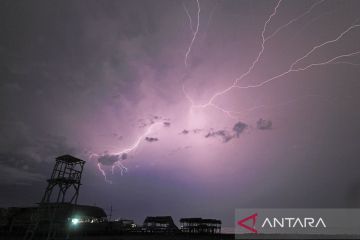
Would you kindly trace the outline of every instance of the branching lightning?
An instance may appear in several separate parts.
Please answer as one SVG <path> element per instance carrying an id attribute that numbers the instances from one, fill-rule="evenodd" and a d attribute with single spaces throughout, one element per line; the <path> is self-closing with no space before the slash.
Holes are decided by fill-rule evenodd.
<path id="1" fill-rule="evenodd" d="M 126 154 L 132 151 L 133 151 L 140 145 L 141 141 L 142 140 L 147 136 L 152 133 L 152 132 L 155 127 L 163 124 L 163 122 L 156 122 L 149 126 L 149 127 L 142 135 L 138 137 L 136 141 L 130 146 L 114 154 L 119 155 Z"/>
<path id="2" fill-rule="evenodd" d="M 123 154 L 128 154 L 128 153 L 136 150 L 139 146 L 142 140 L 147 136 L 152 133 L 155 127 L 163 124 L 163 122 L 156 122 L 149 126 L 149 127 L 143 134 L 139 136 L 133 144 L 126 148 L 118 152 L 113 153 L 112 155 L 118 156 L 118 160 L 114 162 L 111 166 L 111 171 L 113 175 L 116 168 L 120 169 L 121 175 L 122 175 L 129 170 L 122 164 L 121 160 L 121 156 L 123 156 Z M 102 167 L 100 162 L 98 162 L 97 165 L 98 169 L 104 177 L 106 182 L 108 183 L 112 183 L 112 181 L 108 180 L 107 175 L 105 171 Z M 92 154 L 91 157 L 98 157 L 100 156 L 96 154 Z"/>
<path id="3" fill-rule="evenodd" d="M 109 180 L 108 181 L 107 176 L 105 170 L 103 170 L 100 163 L 98 161 L 97 165 L 98 169 L 104 177 L 104 178 L 106 182 L 111 184 L 113 182 Z"/>
<path id="4" fill-rule="evenodd" d="M 192 18 L 185 4 L 184 3 L 183 1 L 182 3 L 183 7 L 186 14 L 189 20 L 189 24 L 190 28 L 192 34 L 196 33 L 195 32 L 193 28 Z"/>
<path id="5" fill-rule="evenodd" d="M 333 63 L 337 60 L 341 58 L 350 57 L 356 55 L 360 53 L 360 51 L 357 51 L 345 54 L 340 55 L 323 62 L 315 63 L 310 64 L 304 67 L 295 68 L 295 65 L 308 56 L 317 49 L 330 43 L 337 41 L 349 31 L 357 27 L 360 27 L 360 25 L 354 25 L 349 28 L 343 32 L 336 38 L 333 40 L 328 41 L 318 45 L 314 47 L 307 53 L 302 57 L 293 62 L 287 71 L 270 78 L 258 84 L 251 85 L 240 87 L 242 86 L 234 86 L 239 89 L 244 89 L 261 87 L 270 82 L 274 80 L 284 76 L 292 72 L 296 72 L 303 71 L 315 66 L 322 66 Z"/>
<path id="6" fill-rule="evenodd" d="M 316 50 L 328 44 L 336 42 L 340 40 L 344 35 L 350 31 L 355 28 L 360 27 L 360 24 L 355 24 L 357 25 L 353 25 L 348 28 L 336 37 L 335 39 L 327 41 L 321 44 L 315 46 L 308 52 L 302 57 L 298 59 L 293 63 L 291 64 L 290 69 L 293 69 L 296 64 L 307 57 L 311 54 Z"/>
<path id="7" fill-rule="evenodd" d="M 266 29 L 272 18 L 276 15 L 277 11 L 278 8 L 282 0 L 279 0 L 273 11 L 266 21 L 264 25 L 263 29 L 261 33 L 261 37 L 262 41 L 261 42 L 261 49 L 258 54 L 254 61 L 252 63 L 248 70 L 239 77 L 234 80 L 232 85 L 225 89 L 221 91 L 216 93 L 211 97 L 207 103 L 199 105 L 195 105 L 193 104 L 193 100 L 189 101 L 191 102 L 191 109 L 194 108 L 205 108 L 209 106 L 215 107 L 215 104 L 213 104 L 213 102 L 217 97 L 226 93 L 233 89 L 239 81 L 240 81 L 245 77 L 250 74 L 253 69 L 259 60 L 265 49 L 265 41 L 266 43 L 265 35 Z M 187 98 L 191 99 L 188 94 L 186 94 Z M 220 110 L 222 109 L 220 107 L 216 107 L 219 111 Z M 224 112 L 228 112 L 229 111 L 223 110 Z M 186 62 L 186 57 L 185 59 L 185 64 Z"/>
<path id="8" fill-rule="evenodd" d="M 287 70 L 277 75 L 263 81 L 257 84 L 250 85 L 246 86 L 239 86 L 239 82 L 251 73 L 260 59 L 265 49 L 265 43 L 271 39 L 283 29 L 302 18 L 311 12 L 315 7 L 323 2 L 323 0 L 317 2 L 312 5 L 307 11 L 286 23 L 278 28 L 272 33 L 269 36 L 265 37 L 266 30 L 272 19 L 277 13 L 277 10 L 282 0 L 279 0 L 276 5 L 273 11 L 266 21 L 262 30 L 261 35 L 261 48 L 256 57 L 246 72 L 241 75 L 233 81 L 233 84 L 228 87 L 213 94 L 206 103 L 202 104 L 195 104 L 192 98 L 185 92 L 185 89 L 183 85 L 183 90 L 184 94 L 189 101 L 191 105 L 190 110 L 194 108 L 203 108 L 212 107 L 222 112 L 232 118 L 235 118 L 234 114 L 241 114 L 241 112 L 231 111 L 225 109 L 215 104 L 214 102 L 216 98 L 225 94 L 234 89 L 243 89 L 256 88 L 261 87 L 271 82 L 276 79 L 280 78 L 290 73 L 304 71 L 310 68 L 317 66 L 322 66 L 330 64 L 337 64 L 336 60 L 356 55 L 360 53 L 360 51 L 352 52 L 336 56 L 326 61 L 316 63 L 312 63 L 307 65 L 303 67 L 296 67 L 301 61 L 305 59 L 318 49 L 327 45 L 338 41 L 345 35 L 352 30 L 356 28 L 360 27 L 360 24 L 354 24 L 349 27 L 344 31 L 340 33 L 337 37 L 331 40 L 322 43 L 315 46 L 309 51 L 301 57 L 294 61 Z M 354 64 L 342 61 L 342 65 L 346 63 L 352 65 Z"/>
<path id="9" fill-rule="evenodd" d="M 267 36 L 268 28 L 274 17 L 276 17 L 282 0 L 278 0 L 271 13 L 267 18 L 261 30 L 260 43 L 260 48 L 247 70 L 233 80 L 231 85 L 214 93 L 213 95 L 209 97 L 208 101 L 202 104 L 196 104 L 195 102 L 187 92 L 184 83 L 182 86 L 182 90 L 185 97 L 190 102 L 190 110 L 197 108 L 201 109 L 211 107 L 223 113 L 229 117 L 235 119 L 240 115 L 267 106 L 263 105 L 257 106 L 240 111 L 231 111 L 215 104 L 215 100 L 219 97 L 236 89 L 245 89 L 258 88 L 268 84 L 275 80 L 283 77 L 289 74 L 304 71 L 314 67 L 325 66 L 331 64 L 341 64 L 358 65 L 342 59 L 350 57 L 360 54 L 360 50 L 341 54 L 330 58 L 321 62 L 310 63 L 300 66 L 308 57 L 321 48 L 340 41 L 344 36 L 360 26 L 354 23 L 345 30 L 332 39 L 321 43 L 314 46 L 303 55 L 292 62 L 289 67 L 282 72 L 260 82 L 244 86 L 240 85 L 241 81 L 250 75 L 258 65 L 261 58 L 265 51 L 266 42 L 272 39 L 283 30 L 306 16 L 316 7 L 323 3 L 326 0 L 320 0 L 311 5 L 305 12 L 299 15 L 277 28 Z M 183 7 L 188 19 L 192 36 L 184 57 L 184 65 L 187 70 L 189 66 L 189 59 L 192 52 L 194 43 L 196 42 L 200 27 L 200 18 L 201 8 L 199 0 L 196 0 L 197 11 L 196 12 L 196 23 L 193 19 L 186 5 L 183 2 Z M 136 139 L 133 144 L 111 155 L 116 155 L 118 160 L 111 165 L 112 174 L 118 168 L 122 174 L 128 171 L 121 161 L 123 155 L 136 150 L 139 146 L 144 138 L 153 132 L 155 127 L 164 123 L 162 122 L 156 122 L 148 127 L 146 131 Z M 97 166 L 99 170 L 104 177 L 106 182 L 113 183 L 108 179 L 102 164 L 98 161 Z M 209 20 L 210 22 L 214 9 L 211 13 Z M 293 102 L 292 100 L 285 104 Z M 284 103 L 280 103 L 279 105 L 284 105 Z"/>
<path id="10" fill-rule="evenodd" d="M 114 171 L 116 167 L 120 169 L 121 173 L 121 177 L 123 174 L 123 173 L 128 171 L 128 169 L 119 161 L 118 161 L 113 164 L 111 170 L 113 175 L 114 173 Z"/>
<path id="11" fill-rule="evenodd" d="M 186 12 L 190 20 L 190 23 L 193 35 L 191 41 L 185 54 L 185 56 L 184 63 L 187 68 L 188 66 L 188 59 L 191 52 L 192 47 L 195 41 L 199 30 L 200 22 L 200 14 L 201 10 L 199 0 L 196 0 L 197 4 L 197 22 L 195 30 L 193 30 L 192 24 L 191 17 L 185 6 L 186 5 L 183 5 Z"/>
<path id="12" fill-rule="evenodd" d="M 295 18 L 294 18 L 287 23 L 281 26 L 277 29 L 271 34 L 265 38 L 265 41 L 267 41 L 272 38 L 279 32 L 295 22 L 299 20 L 307 15 L 318 5 L 324 2 L 326 0 L 321 0 L 317 2 L 316 2 L 312 5 L 311 6 L 307 11 Z"/>

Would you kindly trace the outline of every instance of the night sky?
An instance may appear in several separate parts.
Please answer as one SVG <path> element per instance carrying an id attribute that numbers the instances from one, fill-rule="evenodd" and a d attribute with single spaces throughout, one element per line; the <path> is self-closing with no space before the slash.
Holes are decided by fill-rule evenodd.
<path id="1" fill-rule="evenodd" d="M 225 226 L 233 226 L 235 208 L 264 207 L 360 207 L 360 201 L 360 1 L 313 1 L 197 0 L 59 1 L 3 1 L 0 5 L 0 207 L 29 206 L 40 201 L 56 157 L 65 154 L 72 154 L 87 161 L 83 177 L 79 203 L 103 207 L 107 212 L 112 204 L 114 217 L 131 218 L 140 224 L 146 216 L 171 215 L 176 221 L 181 217 L 219 218 Z"/>

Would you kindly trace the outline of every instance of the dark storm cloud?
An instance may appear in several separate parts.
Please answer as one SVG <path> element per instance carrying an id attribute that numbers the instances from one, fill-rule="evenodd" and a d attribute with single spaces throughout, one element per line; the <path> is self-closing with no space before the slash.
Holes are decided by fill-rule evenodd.
<path id="1" fill-rule="evenodd" d="M 78 153 L 73 147 L 70 147 L 66 138 L 47 133 L 42 130 L 34 128 L 30 125 L 20 121 L 9 122 L 5 121 L 0 121 L 0 133 L 2 137 L 0 140 L 0 154 L 7 154 L 22 155 L 30 162 L 46 162 L 50 161 L 54 158 L 65 153 L 72 154 Z M 9 164 L 15 164 L 16 160 L 10 161 L 5 160 L 5 162 Z"/>
<path id="2" fill-rule="evenodd" d="M 154 142 L 159 141 L 159 139 L 154 137 L 145 137 L 145 140 L 149 142 Z"/>
<path id="3" fill-rule="evenodd" d="M 98 162 L 105 166 L 112 166 L 113 164 L 121 159 L 121 156 L 119 155 L 114 155 L 106 154 L 102 156 L 101 155 L 98 159 Z"/>
<path id="4" fill-rule="evenodd" d="M 128 154 L 127 153 L 123 153 L 122 155 L 121 153 L 121 160 L 126 160 L 128 158 Z"/>
<path id="5" fill-rule="evenodd" d="M 194 134 L 198 134 L 204 130 L 202 129 L 197 128 L 193 129 L 188 129 L 190 130 L 184 129 L 180 134 L 186 135 L 190 133 Z"/>
<path id="6" fill-rule="evenodd" d="M 226 143 L 228 142 L 232 139 L 236 137 L 239 137 L 242 132 L 247 128 L 247 124 L 246 124 L 242 122 L 237 122 L 233 127 L 232 132 L 225 130 L 217 130 L 215 131 L 211 129 L 205 136 L 205 138 L 216 137 L 220 137 L 224 143 Z"/>
<path id="7" fill-rule="evenodd" d="M 137 124 L 139 128 L 143 128 L 151 125 L 157 122 L 163 122 L 163 126 L 168 127 L 172 124 L 171 123 L 170 119 L 161 117 L 162 116 L 154 115 L 150 115 L 150 117 L 146 118 L 141 118 L 137 120 Z"/>
<path id="8" fill-rule="evenodd" d="M 126 160 L 128 157 L 126 153 L 122 153 L 124 154 L 105 154 L 99 157 L 98 158 L 98 162 L 105 166 L 111 166 L 118 161 L 122 160 Z"/>
<path id="9" fill-rule="evenodd" d="M 24 165 L 20 167 L 12 167 L 8 165 L 0 164 L 0 185 L 8 184 L 31 185 L 33 182 L 37 182 L 44 181 L 48 175 L 49 174 L 43 173 L 39 173 L 35 171 L 33 170 L 35 169 L 29 170 L 29 165 Z M 13 159 L 16 158 L 12 154 L 7 156 L 3 154 L 3 155 L 0 156 L 0 159 L 7 158 L 9 157 Z M 18 163 L 22 160 L 18 159 Z"/>
<path id="10" fill-rule="evenodd" d="M 246 124 L 242 122 L 240 122 L 236 123 L 233 127 L 233 131 L 235 132 L 235 136 L 238 137 L 239 137 L 242 132 L 247 128 L 247 124 Z"/>
<path id="11" fill-rule="evenodd" d="M 216 131 L 211 131 L 205 135 L 205 138 L 216 137 L 220 137 L 224 143 L 228 142 L 235 136 L 229 132 L 225 130 L 218 130 Z"/>
<path id="12" fill-rule="evenodd" d="M 185 135 L 189 133 L 189 131 L 185 129 L 179 134 L 184 134 Z"/>
<path id="13" fill-rule="evenodd" d="M 65 137 L 55 136 L 34 128 L 30 125 L 20 121 L 15 121 L 11 122 L 5 121 L 0 121 L 0 133 L 2 137 L 0 139 L 0 182 L 5 183 L 12 182 L 18 184 L 22 184 L 27 181 L 30 183 L 36 181 L 44 180 L 48 173 L 47 169 L 51 167 L 55 158 L 64 154 L 76 154 L 80 152 L 71 147 L 70 147 Z"/>
<path id="14" fill-rule="evenodd" d="M 265 130 L 273 128 L 272 127 L 272 121 L 270 120 L 266 120 L 261 118 L 255 123 L 257 124 L 257 128 L 261 130 Z"/>

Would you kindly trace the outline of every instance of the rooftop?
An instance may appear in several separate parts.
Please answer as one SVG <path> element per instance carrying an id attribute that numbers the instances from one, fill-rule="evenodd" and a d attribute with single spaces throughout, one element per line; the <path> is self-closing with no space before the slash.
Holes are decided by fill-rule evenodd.
<path id="1" fill-rule="evenodd" d="M 70 155 L 63 155 L 56 158 L 56 160 L 57 160 L 69 163 L 85 163 L 85 161 L 78 158 L 76 158 Z"/>
<path id="2" fill-rule="evenodd" d="M 181 218 L 180 221 L 182 223 L 186 222 L 189 223 L 203 223 L 210 224 L 208 223 L 215 224 L 221 224 L 221 220 L 214 219 L 210 219 L 194 218 Z"/>

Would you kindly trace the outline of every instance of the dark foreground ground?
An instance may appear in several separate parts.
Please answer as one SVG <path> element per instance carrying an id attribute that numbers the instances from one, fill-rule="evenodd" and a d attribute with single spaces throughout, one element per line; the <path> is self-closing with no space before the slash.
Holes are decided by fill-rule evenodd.
<path id="1" fill-rule="evenodd" d="M 173 240 L 171 239 L 178 240 L 227 240 L 231 239 L 231 240 L 235 239 L 234 234 L 208 235 L 193 235 L 175 234 L 177 235 L 169 234 L 131 234 L 125 235 L 109 236 L 98 236 L 100 235 L 92 236 L 73 236 L 68 239 L 71 240 L 146 240 Z M 0 236 L 1 240 L 21 240 L 24 238 L 20 236 Z M 40 240 L 45 238 L 38 237 L 34 237 L 33 240 Z M 59 237 L 55 240 L 64 240 L 67 238 Z"/>
<path id="2" fill-rule="evenodd" d="M 323 236 L 315 235 L 279 235 L 273 234 L 269 235 L 263 234 L 256 235 L 250 234 L 239 235 L 235 237 L 235 234 L 206 235 L 196 235 L 174 234 L 123 234 L 125 235 L 109 236 L 71 236 L 68 240 L 217 240 L 250 239 L 360 239 L 360 236 L 340 235 L 336 236 L 330 235 L 321 235 Z M 0 240 L 21 240 L 24 239 L 20 236 L 0 236 Z M 59 237 L 55 240 L 65 240 L 65 237 Z M 42 238 L 33 237 L 34 240 L 40 240 L 44 238 Z"/>

